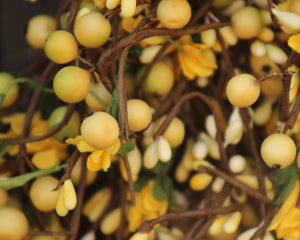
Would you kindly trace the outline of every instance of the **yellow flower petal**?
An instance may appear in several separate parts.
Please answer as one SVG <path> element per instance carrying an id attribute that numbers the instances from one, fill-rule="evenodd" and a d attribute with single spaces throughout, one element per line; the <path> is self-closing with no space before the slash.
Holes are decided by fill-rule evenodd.
<path id="1" fill-rule="evenodd" d="M 68 138 L 66 141 L 67 145 L 68 144 L 76 145 L 79 151 L 83 153 L 84 152 L 92 152 L 96 149 L 93 148 L 88 144 L 84 141 L 81 135 L 77 135 L 79 136 L 76 136 L 76 138 Z"/>
<path id="2" fill-rule="evenodd" d="M 293 36 L 289 37 L 288 42 L 288 46 L 289 46 L 294 50 L 299 53 L 300 53 L 300 34 L 295 34 L 297 35 L 291 35 Z"/>
<path id="3" fill-rule="evenodd" d="M 103 170 L 104 171 L 106 172 L 110 166 L 111 164 L 110 156 L 108 152 L 106 151 L 104 151 L 104 152 L 101 159 L 101 166 Z"/>
<path id="4" fill-rule="evenodd" d="M 6 124 L 10 124 L 11 128 L 11 130 L 17 134 L 19 136 L 20 136 L 22 132 L 25 119 L 25 117 L 26 117 L 24 113 L 17 113 L 7 116 L 1 118 L 2 122 Z"/>
<path id="5" fill-rule="evenodd" d="M 112 146 L 106 149 L 106 150 L 109 154 L 113 155 L 117 154 L 121 146 L 121 142 L 119 138 Z"/>
<path id="6" fill-rule="evenodd" d="M 66 207 L 64 203 L 63 197 L 65 196 L 63 196 L 64 194 L 62 190 L 59 195 L 59 196 L 56 206 L 56 212 L 59 216 L 63 217 L 66 216 L 69 210 Z"/>
<path id="7" fill-rule="evenodd" d="M 52 148 L 47 150 L 37 152 L 33 155 L 32 160 L 33 163 L 37 168 L 42 169 L 48 168 L 54 166 L 59 160 L 56 148 Z"/>
<path id="8" fill-rule="evenodd" d="M 276 228 L 280 225 L 282 221 L 285 221 L 285 219 L 289 213 L 294 211 L 295 205 L 298 197 L 299 191 L 299 181 L 295 181 L 295 186 L 292 192 L 289 196 L 284 202 L 279 210 L 275 216 L 272 220 L 268 228 L 268 231 L 276 230 Z"/>
<path id="9" fill-rule="evenodd" d="M 75 189 L 73 184 L 71 180 L 72 179 L 68 179 L 64 181 L 63 187 L 62 192 L 63 190 L 63 199 L 65 207 L 69 210 L 73 210 L 76 207 L 77 203 L 77 197 Z"/>

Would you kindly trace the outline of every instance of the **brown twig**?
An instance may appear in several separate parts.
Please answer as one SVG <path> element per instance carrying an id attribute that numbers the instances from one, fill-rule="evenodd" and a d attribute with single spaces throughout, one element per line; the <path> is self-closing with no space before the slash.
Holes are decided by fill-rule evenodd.
<path id="1" fill-rule="evenodd" d="M 256 169 L 259 186 L 259 191 L 264 195 L 266 195 L 266 189 L 264 177 L 262 161 L 259 154 L 257 150 L 256 140 L 254 135 L 253 128 L 252 123 L 251 125 L 252 118 L 249 112 L 248 108 L 240 108 L 239 110 L 245 127 L 246 129 L 246 134 L 248 138 L 247 142 L 250 146 L 251 153 L 254 160 L 255 168 Z M 262 219 L 266 218 L 265 217 L 266 211 L 266 207 L 264 202 L 261 202 L 260 205 L 261 211 L 260 211 Z"/>
<path id="2" fill-rule="evenodd" d="M 84 197 L 85 196 L 86 180 L 87 172 L 86 163 L 86 159 L 87 155 L 85 153 L 85 155 L 83 158 L 81 171 L 79 187 L 78 188 L 77 196 L 78 202 L 77 200 L 77 205 L 73 213 L 70 224 L 70 228 L 69 231 L 73 233 L 72 234 L 68 239 L 69 240 L 76 240 L 79 232 L 80 223 Z"/>
<path id="3" fill-rule="evenodd" d="M 223 145 L 222 134 L 220 125 L 217 113 L 215 111 L 213 104 L 212 104 L 210 99 L 205 95 L 203 93 L 194 91 L 195 92 L 190 92 L 182 96 L 181 97 L 173 107 L 167 116 L 164 122 L 163 123 L 154 135 L 153 138 L 156 139 L 160 136 L 162 136 L 164 132 L 167 128 L 171 122 L 174 117 L 178 114 L 182 105 L 187 101 L 193 98 L 198 98 L 200 99 L 207 104 L 215 118 L 217 129 L 216 140 L 218 144 L 222 161 L 222 167 L 223 169 L 227 169 L 227 161 L 228 163 L 227 155 L 225 149 Z"/>
<path id="4" fill-rule="evenodd" d="M 126 144 L 129 140 L 129 128 L 128 124 L 127 103 L 127 96 L 125 84 L 125 66 L 127 54 L 129 47 L 123 50 L 120 57 L 119 68 L 118 80 L 119 102 L 120 121 L 121 129 L 121 133 L 125 138 L 121 140 L 122 144 Z M 128 162 L 127 156 L 124 156 L 123 159 L 127 174 L 128 178 L 128 182 L 131 196 L 132 205 L 135 206 L 135 196 L 134 192 L 132 176 L 130 166 Z"/>
<path id="5" fill-rule="evenodd" d="M 67 31 L 72 32 L 73 32 L 73 27 L 75 20 L 80 4 L 81 1 L 79 0 L 72 0 L 71 7 L 70 5 L 69 15 L 67 21 L 67 28 L 66 26 Z"/>
<path id="6" fill-rule="evenodd" d="M 69 104 L 68 107 L 67 111 L 63 119 L 60 123 L 56 125 L 47 132 L 45 134 L 38 136 L 34 136 L 22 138 L 13 138 L 7 139 L 7 144 L 11 145 L 16 144 L 22 144 L 26 143 L 39 141 L 47 138 L 53 135 L 63 128 L 65 125 L 69 120 L 75 108 L 75 105 L 73 104 Z"/>
<path id="7" fill-rule="evenodd" d="M 160 224 L 160 223 L 169 221 L 182 219 L 187 218 L 196 218 L 204 216 L 210 216 L 220 214 L 227 214 L 236 211 L 241 210 L 241 205 L 231 205 L 233 206 L 223 207 L 214 207 L 198 210 L 194 210 L 179 212 L 168 213 L 166 214 L 151 220 L 142 223 L 138 230 L 138 232 L 140 232 L 149 233 L 156 224 Z"/>
<path id="8" fill-rule="evenodd" d="M 63 176 L 60 179 L 58 183 L 54 189 L 51 191 L 57 191 L 64 182 L 66 180 L 71 178 L 71 173 L 74 166 L 79 157 L 80 157 L 81 153 L 76 149 L 71 156 L 68 161 L 68 164 L 65 170 L 65 172 Z"/>
<path id="9" fill-rule="evenodd" d="M 249 195 L 257 199 L 262 201 L 267 204 L 271 205 L 275 205 L 274 201 L 271 200 L 260 192 L 252 188 L 236 179 L 232 176 L 231 176 L 220 170 L 216 168 L 213 168 L 200 166 L 198 169 L 199 169 L 199 172 L 205 172 L 212 175 L 221 177 L 222 178 L 227 182 L 235 187 L 240 189 L 244 191 Z"/>

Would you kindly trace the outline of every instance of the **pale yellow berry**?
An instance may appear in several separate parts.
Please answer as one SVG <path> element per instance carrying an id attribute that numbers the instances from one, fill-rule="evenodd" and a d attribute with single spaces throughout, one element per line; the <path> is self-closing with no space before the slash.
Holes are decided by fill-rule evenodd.
<path id="1" fill-rule="evenodd" d="M 278 133 L 269 136 L 264 140 L 261 146 L 261 154 L 264 161 L 269 167 L 274 168 L 284 168 L 288 166 L 294 161 L 296 154 L 296 146 L 294 141 L 288 136 L 284 134 Z"/>
<path id="2" fill-rule="evenodd" d="M 103 150 L 111 146 L 118 140 L 119 136 L 119 127 L 116 119 L 109 114 L 105 112 L 96 112 L 91 115 L 85 118 L 82 123 L 81 128 L 81 133 L 84 140 L 91 146 L 97 149 Z"/>
<path id="3" fill-rule="evenodd" d="M 247 6 L 240 9 L 233 13 L 231 17 L 232 24 L 232 28 L 237 37 L 241 39 L 249 39 L 254 37 L 259 34 L 263 26 L 262 22 L 262 18 L 258 9 L 254 7 L 250 6 Z"/>
<path id="4" fill-rule="evenodd" d="M 256 78 L 249 74 L 239 74 L 230 79 L 227 85 L 226 90 L 226 95 L 230 103 L 235 106 L 240 108 L 247 107 L 253 104 L 258 98 L 260 94 L 260 85 L 256 83 L 255 82 Z"/>
<path id="5" fill-rule="evenodd" d="M 27 41 L 33 48 L 42 49 L 44 48 L 44 44 L 46 39 L 51 32 L 55 31 L 56 27 L 56 22 L 54 17 L 48 15 L 42 14 L 33 17 L 29 20 L 26 35 L 26 39 Z"/>
<path id="6" fill-rule="evenodd" d="M 28 229 L 29 231 L 29 225 L 26 217 L 23 212 L 18 209 L 12 207 L 6 206 L 1 206 L 0 209 L 0 239 L 3 240 L 22 240 L 27 234 Z"/>
<path id="7" fill-rule="evenodd" d="M 159 2 L 157 9 L 157 16 L 160 22 L 164 27 L 172 29 L 178 29 L 184 27 L 189 21 L 191 17 L 192 13 L 191 8 L 188 1 L 184 0 L 163 0 Z"/>
<path id="8" fill-rule="evenodd" d="M 106 43 L 110 36 L 111 32 L 111 26 L 109 20 L 106 19 L 101 13 L 97 12 L 90 12 L 92 13 L 88 13 L 81 17 L 75 22 L 74 27 L 74 33 L 76 38 L 79 42 L 80 43 L 86 47 L 91 48 L 96 48 L 101 46 Z"/>
<path id="9" fill-rule="evenodd" d="M 53 210 L 56 208 L 56 204 L 58 200 L 60 192 L 60 190 L 56 191 L 52 191 L 57 185 L 59 181 L 55 178 L 51 176 L 46 176 L 44 177 L 40 177 L 35 180 L 31 186 L 29 193 L 30 197 L 31 200 L 34 206 L 41 211 L 48 212 Z"/>
<path id="10" fill-rule="evenodd" d="M 135 132 L 141 131 L 145 129 L 150 125 L 152 118 L 152 113 L 151 109 L 148 104 L 144 101 L 139 99 L 131 99 L 127 101 L 128 124 L 130 131 Z"/>

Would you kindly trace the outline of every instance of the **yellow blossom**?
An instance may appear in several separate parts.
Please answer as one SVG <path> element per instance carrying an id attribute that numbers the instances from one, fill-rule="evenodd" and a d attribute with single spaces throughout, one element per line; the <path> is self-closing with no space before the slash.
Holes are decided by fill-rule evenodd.
<path id="1" fill-rule="evenodd" d="M 104 150 L 99 150 L 92 147 L 87 143 L 84 141 L 81 135 L 79 135 L 74 138 L 70 138 L 66 140 L 66 143 L 69 144 L 76 145 L 79 151 L 83 153 L 84 152 L 91 152 L 87 160 L 87 168 L 91 171 L 97 171 L 102 169 L 102 170 L 106 172 L 110 166 L 111 164 L 111 155 L 116 155 L 121 145 L 121 143 L 119 139 L 115 144 L 108 148 Z"/>
<path id="2" fill-rule="evenodd" d="M 127 213 L 127 218 L 129 222 L 129 231 L 133 232 L 134 231 L 139 227 L 142 222 L 148 220 L 159 217 L 160 216 L 166 213 L 168 205 L 168 201 L 169 200 L 165 199 L 161 201 L 156 200 L 154 196 L 153 195 L 153 189 L 154 181 L 149 181 L 140 192 L 136 192 L 135 194 L 136 200 L 136 204 L 134 207 L 130 206 Z"/>
<path id="3" fill-rule="evenodd" d="M 186 43 L 181 46 L 183 51 L 177 51 L 177 56 L 181 70 L 186 77 L 191 80 L 197 76 L 202 77 L 207 77 L 212 75 L 217 67 L 214 53 L 209 46 L 201 44 L 190 43 Z"/>
<path id="4" fill-rule="evenodd" d="M 32 160 L 35 166 L 42 169 L 54 166 L 58 161 L 63 159 L 67 157 L 67 145 L 58 141 L 51 137 L 44 139 L 39 141 L 31 142 L 25 144 L 26 148 L 26 153 L 33 154 Z M 17 113 L 10 115 L 1 117 L 1 121 L 6 124 L 10 124 L 10 128 L 8 132 L 0 134 L 0 138 L 17 138 L 21 136 L 23 130 L 26 114 L 24 113 Z M 48 131 L 47 128 L 47 121 L 43 120 L 40 112 L 36 112 L 33 117 L 30 127 L 29 136 L 39 136 L 44 134 Z M 17 154 L 19 150 L 19 145 L 12 145 L 8 152 L 12 156 Z"/>
<path id="5" fill-rule="evenodd" d="M 299 53 L 300 53 L 300 34 L 295 34 L 297 35 L 293 35 L 289 37 L 288 41 L 288 45 L 294 50 Z"/>
<path id="6" fill-rule="evenodd" d="M 276 230 L 275 231 L 278 238 L 289 238 L 300 239 L 300 208 L 296 207 L 297 200 L 300 192 L 300 185 L 299 181 L 296 181 L 295 186 L 293 190 L 289 196 L 284 202 L 275 216 L 272 220 L 268 228 L 268 231 Z"/>
<path id="7" fill-rule="evenodd" d="M 71 179 L 66 179 L 68 180 L 65 180 L 56 205 L 56 211 L 58 215 L 63 217 L 64 216 L 68 213 L 69 210 L 73 210 L 76 207 L 77 203 L 77 198 L 75 189 Z"/>

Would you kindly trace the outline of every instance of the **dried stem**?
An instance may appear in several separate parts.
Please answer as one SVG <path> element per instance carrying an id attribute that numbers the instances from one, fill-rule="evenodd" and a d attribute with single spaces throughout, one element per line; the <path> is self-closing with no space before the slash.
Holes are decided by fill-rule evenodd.
<path id="1" fill-rule="evenodd" d="M 164 132 L 167 128 L 171 122 L 174 117 L 178 114 L 182 105 L 187 101 L 193 98 L 199 98 L 207 104 L 215 118 L 217 130 L 216 138 L 219 148 L 222 161 L 222 168 L 227 169 L 227 163 L 228 161 L 225 149 L 223 145 L 221 129 L 217 113 L 215 111 L 213 104 L 212 104 L 210 99 L 205 95 L 203 93 L 194 91 L 195 92 L 190 92 L 182 96 L 181 97 L 173 107 L 163 123 L 154 135 L 154 139 L 156 139 L 160 136 L 162 136 Z"/>
<path id="2" fill-rule="evenodd" d="M 249 195 L 255 198 L 256 199 L 260 200 L 267 204 L 271 205 L 275 205 L 275 203 L 266 196 L 264 195 L 260 192 L 252 188 L 236 179 L 232 176 L 231 176 L 216 168 L 210 168 L 201 166 L 197 169 L 199 169 L 199 172 L 205 172 L 212 175 L 221 177 L 222 178 L 227 182 L 235 187 L 240 189 L 244 191 Z"/>
<path id="3" fill-rule="evenodd" d="M 60 123 L 56 125 L 47 132 L 45 134 L 38 136 L 34 136 L 22 138 L 15 138 L 7 139 L 7 144 L 11 144 L 9 145 L 16 144 L 22 144 L 26 143 L 39 141 L 47 138 L 50 137 L 62 129 L 69 120 L 75 108 L 75 105 L 73 104 L 69 104 L 68 107 L 67 111 L 63 119 Z"/>
<path id="4" fill-rule="evenodd" d="M 258 152 L 252 124 L 251 123 L 251 118 L 252 118 L 249 112 L 248 108 L 240 108 L 240 113 L 246 129 L 246 134 L 248 138 L 247 142 L 250 146 L 251 153 L 254 160 L 255 167 L 256 169 L 259 186 L 259 191 L 264 195 L 266 195 L 266 189 L 263 170 L 262 161 Z M 261 218 L 265 218 L 266 211 L 264 202 L 260 202 L 261 214 Z"/>
<path id="5" fill-rule="evenodd" d="M 233 206 L 225 207 L 214 207 L 198 210 L 193 210 L 180 212 L 168 213 L 157 218 L 142 223 L 138 230 L 140 232 L 149 233 L 156 224 L 159 224 L 163 222 L 166 222 L 174 220 L 181 220 L 185 218 L 196 218 L 204 216 L 210 216 L 220 214 L 227 214 L 236 211 L 241 210 L 241 205 L 231 205 Z"/>

